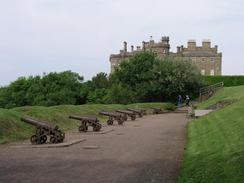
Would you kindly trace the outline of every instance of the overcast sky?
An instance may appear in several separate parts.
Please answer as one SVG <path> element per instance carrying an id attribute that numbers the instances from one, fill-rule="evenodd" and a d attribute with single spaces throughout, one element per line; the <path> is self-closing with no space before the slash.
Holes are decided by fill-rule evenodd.
<path id="1" fill-rule="evenodd" d="M 122 47 L 122 42 L 127 41 L 129 45 L 140 45 L 143 40 L 148 41 L 151 35 L 156 42 L 165 35 L 170 37 L 171 51 L 175 51 L 177 45 L 186 45 L 188 39 L 196 39 L 198 44 L 201 44 L 202 39 L 212 39 L 212 45 L 218 45 L 220 50 L 223 54 L 223 74 L 244 74 L 244 0 L 238 0 L 160 0 L 0 0 L 0 86 L 8 84 L 20 76 L 26 76 L 40 74 L 44 72 L 72 70 L 84 76 L 86 80 L 90 78 L 99 72 L 110 72 L 109 57 L 110 53 L 117 53 Z"/>

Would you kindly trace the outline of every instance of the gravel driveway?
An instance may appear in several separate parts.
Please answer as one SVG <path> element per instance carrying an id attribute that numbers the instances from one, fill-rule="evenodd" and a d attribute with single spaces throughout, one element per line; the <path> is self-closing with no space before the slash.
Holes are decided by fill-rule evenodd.
<path id="1" fill-rule="evenodd" d="M 113 129 L 113 131 L 103 134 L 97 134 L 90 132 L 81 134 L 75 131 L 71 131 L 66 134 L 67 141 L 77 139 L 85 138 L 87 140 L 69 147 L 59 148 L 32 148 L 28 141 L 21 142 L 10 144 L 0 146 L 0 183 L 14 183 L 18 182 L 29 183 L 42 183 L 46 182 L 61 183 L 70 183 L 74 182 L 85 183 L 163 183 L 176 182 L 182 160 L 184 148 L 186 140 L 186 129 L 187 119 L 185 114 L 172 114 L 150 115 L 140 118 L 135 121 L 128 121 L 122 126 L 115 125 L 110 127 L 105 127 L 104 130 L 108 130 Z"/>

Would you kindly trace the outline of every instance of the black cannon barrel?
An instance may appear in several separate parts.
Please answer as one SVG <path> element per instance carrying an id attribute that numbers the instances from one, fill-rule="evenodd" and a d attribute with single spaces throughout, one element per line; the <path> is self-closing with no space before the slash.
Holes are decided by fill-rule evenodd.
<path id="1" fill-rule="evenodd" d="M 22 121 L 38 127 L 39 127 L 54 128 L 56 128 L 47 122 L 45 121 L 36 120 L 32 118 L 28 117 L 22 117 L 21 120 Z"/>
<path id="2" fill-rule="evenodd" d="M 130 115 L 134 114 L 132 111 L 124 110 L 117 110 L 115 111 L 120 113 L 127 114 L 132 114 Z"/>
<path id="3" fill-rule="evenodd" d="M 86 116 L 80 116 L 70 115 L 69 118 L 72 119 L 81 120 L 94 121 L 95 121 L 96 123 L 97 119 L 95 116 L 88 116 L 90 117 Z"/>
<path id="4" fill-rule="evenodd" d="M 138 113 L 142 113 L 142 110 L 138 109 L 127 108 L 129 109 L 126 110 L 132 111 Z"/>
<path id="5" fill-rule="evenodd" d="M 121 115 L 115 113 L 109 112 L 99 112 L 100 115 L 110 116 L 113 117 L 117 117 Z"/>

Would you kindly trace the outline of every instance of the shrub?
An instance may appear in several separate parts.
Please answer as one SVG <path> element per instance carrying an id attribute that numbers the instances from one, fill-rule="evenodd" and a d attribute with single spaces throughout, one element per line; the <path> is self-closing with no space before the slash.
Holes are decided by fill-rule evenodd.
<path id="1" fill-rule="evenodd" d="M 223 82 L 225 87 L 236 86 L 244 85 L 244 76 L 203 76 L 203 79 L 206 85 L 210 85 L 224 81 Z"/>

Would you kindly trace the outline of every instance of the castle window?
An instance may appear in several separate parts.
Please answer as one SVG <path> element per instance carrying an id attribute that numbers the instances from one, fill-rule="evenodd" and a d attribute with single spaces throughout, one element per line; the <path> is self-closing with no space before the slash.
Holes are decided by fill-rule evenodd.
<path id="1" fill-rule="evenodd" d="M 202 62 L 206 61 L 205 60 L 205 58 L 202 58 Z"/>
<path id="2" fill-rule="evenodd" d="M 214 76 L 214 72 L 213 68 L 210 72 L 210 75 L 213 76 Z"/>
<path id="3" fill-rule="evenodd" d="M 203 68 L 201 71 L 202 76 L 203 75 L 205 75 L 205 70 Z"/>
<path id="4" fill-rule="evenodd" d="M 213 62 L 216 60 L 213 58 L 210 59 L 212 63 Z"/>

